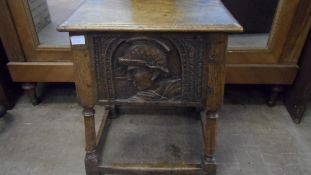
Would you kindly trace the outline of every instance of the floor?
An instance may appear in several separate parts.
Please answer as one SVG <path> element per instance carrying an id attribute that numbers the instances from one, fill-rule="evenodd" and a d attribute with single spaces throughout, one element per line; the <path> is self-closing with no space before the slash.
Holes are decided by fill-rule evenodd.
<path id="1" fill-rule="evenodd" d="M 265 105 L 263 93 L 258 91 L 229 88 L 226 92 L 225 104 L 220 113 L 218 143 L 217 149 L 218 175 L 311 175 L 311 104 L 301 124 L 297 125 L 292 122 L 288 113 L 281 103 L 271 108 Z M 45 89 L 44 101 L 39 106 L 31 106 L 26 96 L 22 96 L 13 110 L 9 111 L 0 121 L 0 175 L 81 175 L 85 174 L 83 160 L 84 154 L 83 121 L 81 115 L 81 110 L 77 103 L 73 86 L 69 85 L 54 85 Z M 151 128 L 164 122 L 165 118 L 160 119 L 159 123 L 150 121 L 141 117 L 138 122 L 124 121 L 132 124 L 123 129 L 117 135 L 124 139 L 126 131 L 133 131 L 134 126 L 148 133 L 151 129 L 141 127 L 145 124 Z M 183 121 L 177 125 L 188 131 L 177 134 L 176 139 L 189 145 L 192 143 L 196 146 L 201 143 L 194 136 L 197 129 L 189 131 Z M 169 153 L 173 152 L 177 158 L 180 150 L 174 146 L 164 146 Z M 107 154 L 122 153 L 118 149 L 124 148 L 125 141 L 116 147 Z M 183 131 L 174 125 L 171 131 Z M 119 119 L 115 123 L 122 126 L 123 121 Z M 104 111 L 101 107 L 97 107 L 98 114 Z M 145 145 L 141 145 L 146 147 L 141 152 L 150 149 Z M 156 146 L 158 142 L 150 139 Z"/>

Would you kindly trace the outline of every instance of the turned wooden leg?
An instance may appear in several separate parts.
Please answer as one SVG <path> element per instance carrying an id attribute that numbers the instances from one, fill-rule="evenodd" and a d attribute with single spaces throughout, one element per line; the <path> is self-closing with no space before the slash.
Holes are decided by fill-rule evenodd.
<path id="1" fill-rule="evenodd" d="M 33 105 L 37 105 L 41 102 L 40 101 L 37 95 L 36 90 L 36 83 L 25 83 L 22 85 L 23 91 L 24 89 L 27 94 L 30 100 Z"/>
<path id="2" fill-rule="evenodd" d="M 280 92 L 282 92 L 283 88 L 280 86 L 276 85 L 272 87 L 270 96 L 267 103 L 268 105 L 268 106 L 272 107 L 276 105 Z"/>
<path id="3" fill-rule="evenodd" d="M 92 108 L 84 108 L 83 112 L 85 127 L 85 151 L 86 149 L 85 164 L 86 174 L 89 175 L 99 175 L 99 173 L 97 169 L 98 161 L 98 159 L 96 149 L 96 137 L 95 124 L 95 120 L 94 116 L 95 114 L 95 110 Z"/>
<path id="4" fill-rule="evenodd" d="M 216 143 L 217 122 L 218 115 L 217 112 L 209 111 L 206 112 L 201 114 L 202 125 L 204 140 L 204 147 L 203 164 L 203 168 L 205 172 L 209 175 L 215 175 L 216 173 L 215 151 Z"/>

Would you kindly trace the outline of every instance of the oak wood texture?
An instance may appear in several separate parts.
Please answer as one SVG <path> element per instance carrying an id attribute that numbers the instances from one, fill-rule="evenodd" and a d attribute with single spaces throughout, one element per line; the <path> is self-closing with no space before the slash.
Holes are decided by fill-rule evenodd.
<path id="1" fill-rule="evenodd" d="M 95 119 L 95 110 L 92 108 L 90 108 L 84 107 L 83 112 L 85 131 L 85 149 L 86 153 L 85 158 L 85 167 L 87 175 L 90 175 L 97 174 L 97 169 L 96 167 L 98 163 L 98 160 L 96 150 L 96 138 Z"/>
<path id="2" fill-rule="evenodd" d="M 80 103 L 84 110 L 86 146 L 86 153 L 85 164 L 87 174 L 94 175 L 100 172 L 106 173 L 143 174 L 192 174 L 200 170 L 211 175 L 216 173 L 215 153 L 216 139 L 217 111 L 221 108 L 223 101 L 225 78 L 225 55 L 228 38 L 228 32 L 235 32 L 242 31 L 242 27 L 238 25 L 219 0 L 171 1 L 113 0 L 102 1 L 94 0 L 85 2 L 73 15 L 58 28 L 61 31 L 70 32 L 71 37 L 79 36 L 85 38 L 87 42 L 77 43 L 72 42 L 72 49 L 76 88 Z M 101 150 L 96 143 L 104 142 L 103 138 L 99 139 L 106 130 L 106 119 L 102 120 L 97 138 L 95 133 L 94 114 L 94 105 L 100 103 L 110 107 L 138 107 L 142 110 L 149 105 L 153 109 L 159 109 L 170 106 L 193 107 L 206 111 L 202 120 L 202 125 L 204 136 L 205 149 L 202 162 L 193 166 L 185 165 L 181 163 L 173 166 L 163 164 L 158 166 L 143 164 L 134 165 L 115 162 L 112 167 L 101 166 L 98 154 Z M 158 12 L 153 11 L 155 7 L 159 8 Z M 106 18 L 98 18 L 103 15 Z"/>
<path id="3" fill-rule="evenodd" d="M 85 162 L 87 174 L 96 174 L 100 171 L 112 173 L 136 173 L 187 174 L 196 172 L 200 170 L 213 175 L 216 171 L 215 156 L 216 123 L 217 124 L 215 111 L 219 110 L 222 104 L 223 93 L 225 77 L 225 53 L 227 42 L 227 35 L 224 33 L 156 33 L 152 34 L 140 33 L 119 33 L 99 32 L 98 34 L 87 33 L 82 34 L 86 37 L 86 44 L 73 45 L 74 64 L 75 74 L 77 75 L 76 82 L 76 87 L 80 103 L 84 108 L 86 147 L 86 157 Z M 158 166 L 142 164 L 135 165 L 114 163 L 115 167 L 110 167 L 100 166 L 100 159 L 96 156 L 101 150 L 95 144 L 103 141 L 98 139 L 103 133 L 106 123 L 105 119 L 101 125 L 97 138 L 95 136 L 94 111 L 94 105 L 103 98 L 106 99 L 105 105 L 115 105 L 114 101 L 120 98 L 128 100 L 117 105 L 128 107 L 142 105 L 149 105 L 155 108 L 162 106 L 175 106 L 176 103 L 181 106 L 186 107 L 190 106 L 198 107 L 188 102 L 196 100 L 195 96 L 185 96 L 189 94 L 194 95 L 199 92 L 199 99 L 204 109 L 209 110 L 206 114 L 206 120 L 202 123 L 205 134 L 205 158 L 202 164 L 198 164 L 194 167 L 188 167 L 183 164 L 164 166 Z M 176 100 L 164 97 L 158 91 L 157 95 L 161 95 L 161 99 L 148 98 L 152 95 L 153 90 L 143 89 L 145 85 L 141 81 L 147 81 L 148 76 L 151 71 L 172 72 L 175 67 L 170 67 L 169 64 L 164 63 L 168 57 L 171 61 L 175 58 L 182 60 L 175 65 L 183 68 L 181 75 L 183 78 L 181 99 Z M 116 88 L 118 82 L 116 78 L 120 78 L 118 71 L 124 72 L 131 71 L 126 76 L 128 81 L 129 76 L 139 78 L 130 80 L 142 95 L 148 93 L 146 100 L 143 95 L 133 98 L 126 95 L 114 96 L 127 88 L 127 92 L 129 87 L 124 85 L 121 89 Z M 159 43 L 172 53 L 170 46 L 165 45 L 166 41 L 165 39 L 170 38 L 172 43 L 176 44 L 178 54 L 162 57 L 164 53 L 154 50 L 153 46 L 157 43 Z M 167 83 L 170 76 L 166 75 L 157 77 L 158 81 Z M 193 77 L 195 64 L 200 71 Z M 122 66 L 123 71 L 116 65 L 121 64 L 126 61 L 126 67 Z M 116 56 L 119 48 L 124 49 L 119 55 L 120 57 Z M 158 72 L 154 72 L 153 76 L 161 74 Z M 189 88 L 189 91 L 183 92 L 184 88 Z M 179 39 L 177 41 L 173 42 L 175 37 Z M 124 54 L 128 51 L 130 51 L 130 55 Z M 77 33 L 70 33 L 73 37 Z M 188 68 L 187 63 L 193 66 Z M 134 91 L 134 96 L 139 93 Z M 126 41 L 138 41 L 129 43 Z M 100 83 L 106 83 L 101 87 Z M 149 84 L 147 88 L 153 88 Z M 104 92 L 103 97 L 100 94 Z M 115 45 L 113 41 L 117 41 Z M 199 165 L 202 169 L 198 169 Z M 136 67 L 135 71 L 131 72 Z M 111 52 L 115 54 L 109 54 Z"/>
<path id="4" fill-rule="evenodd" d="M 100 166 L 99 169 L 103 172 L 108 174 L 112 173 L 125 174 L 143 174 L 160 175 L 158 174 L 165 175 L 190 175 L 197 174 L 202 172 L 202 168 L 199 164 L 195 165 L 196 164 L 189 164 L 171 165 L 143 164 L 117 164 L 119 165 L 105 166 Z"/>
<path id="5" fill-rule="evenodd" d="M 311 13 L 311 4 L 309 0 L 300 0 L 300 2 L 297 8 L 297 12 L 296 12 L 292 22 L 288 37 L 286 40 L 286 43 L 282 52 L 281 58 L 280 62 L 283 64 L 297 64 L 302 50 L 308 35 L 310 29 L 311 23 L 311 17 L 310 19 Z"/>
<path id="6" fill-rule="evenodd" d="M 216 124 L 216 120 L 218 117 L 218 115 L 217 114 L 213 112 L 209 112 L 205 113 L 204 112 L 201 114 L 203 126 L 203 133 L 205 138 L 204 140 L 209 142 L 205 143 L 206 147 L 205 145 L 204 151 L 206 155 L 207 156 L 211 156 L 213 157 L 215 153 L 216 137 L 216 133 L 212 133 L 216 131 L 216 130 L 217 129 L 212 127 L 217 127 Z M 213 139 L 208 139 L 209 137 L 213 137 Z"/>
<path id="7" fill-rule="evenodd" d="M 95 120 L 94 115 L 95 117 L 95 110 L 91 108 L 84 108 L 83 113 L 85 125 L 86 126 L 88 127 L 85 127 L 85 135 L 86 141 L 85 139 L 86 146 L 85 148 L 86 152 L 91 152 L 95 150 L 96 148 L 96 137 L 95 124 Z"/>
<path id="8" fill-rule="evenodd" d="M 204 169 L 211 174 L 216 174 L 215 155 L 216 148 L 217 124 L 218 115 L 216 112 L 212 111 L 208 111 L 206 112 L 202 112 L 201 114 L 201 118 L 203 134 L 205 144 L 204 145 L 204 155 L 203 159 L 204 163 L 203 169 Z"/>
<path id="9" fill-rule="evenodd" d="M 211 39 L 214 43 L 209 48 L 207 52 L 211 52 L 211 56 L 212 55 L 219 60 L 215 62 L 205 63 L 206 65 L 207 63 L 207 82 L 209 89 L 208 88 L 209 94 L 207 99 L 207 103 L 206 105 L 208 110 L 212 111 L 216 111 L 220 109 L 223 103 L 224 88 L 225 82 L 225 54 L 227 46 L 228 38 L 229 37 L 225 34 L 214 34 Z"/>
<path id="10" fill-rule="evenodd" d="M 71 62 L 9 62 L 8 65 L 11 77 L 12 77 L 13 81 L 20 82 L 73 82 L 75 81 L 73 67 L 73 63 Z"/>
<path id="11" fill-rule="evenodd" d="M 106 33 L 90 34 L 86 35 L 93 38 L 94 47 L 91 52 L 92 59 L 95 63 L 95 70 L 97 82 L 97 94 L 98 101 L 105 104 L 128 105 L 153 105 L 168 106 L 172 105 L 177 106 L 206 106 L 201 102 L 206 100 L 207 96 L 211 96 L 208 108 L 215 109 L 222 104 L 222 100 L 224 79 L 224 54 L 228 37 L 224 34 L 214 33 L 118 33 Z M 169 50 L 167 54 L 159 50 L 160 48 Z M 216 100 L 221 102 L 216 104 Z M 152 76 L 152 79 L 147 78 Z M 215 106 L 210 105 L 215 103 Z"/>
<path id="12" fill-rule="evenodd" d="M 96 90 L 97 84 L 95 78 L 94 66 L 93 61 L 91 58 L 91 54 L 88 50 L 93 46 L 91 42 L 87 39 L 87 44 L 85 45 L 76 45 L 72 47 L 73 49 L 73 53 L 74 69 L 75 77 L 76 91 L 79 97 L 80 105 L 86 108 L 93 108 L 97 101 L 97 97 Z"/>
<path id="13" fill-rule="evenodd" d="M 23 51 L 21 47 L 19 39 L 17 35 L 16 29 L 9 10 L 8 5 L 6 0 L 1 0 L 0 3 L 1 10 L 0 11 L 0 40 L 3 44 L 5 48 L 6 54 L 10 61 L 24 61 L 25 59 Z"/>
<path id="14" fill-rule="evenodd" d="M 81 31 L 116 31 L 120 32 L 129 31 L 141 31 L 145 32 L 152 31 L 186 32 L 189 31 L 193 32 L 198 31 L 219 31 L 236 32 L 244 30 L 230 14 L 219 0 L 194 0 L 190 1 L 186 0 L 171 1 L 163 0 L 152 0 L 148 1 L 142 0 L 107 0 L 103 1 L 95 0 L 88 0 L 80 8 L 75 11 L 71 17 L 58 27 L 58 31 L 72 31 L 76 32 Z"/>
<path id="15" fill-rule="evenodd" d="M 297 72 L 299 68 L 297 65 L 282 65 L 260 64 L 229 64 L 227 65 L 226 66 L 226 83 L 229 84 L 283 84 L 285 85 L 292 84 L 296 76 Z"/>
<path id="16" fill-rule="evenodd" d="M 102 121 L 101 122 L 98 131 L 97 129 L 96 140 L 96 145 L 97 147 L 100 146 L 101 142 L 101 138 L 105 136 L 103 135 L 107 134 L 105 133 L 109 123 L 109 117 L 108 119 L 109 113 L 110 112 L 112 111 L 110 110 L 109 110 L 106 108 L 102 117 Z"/>

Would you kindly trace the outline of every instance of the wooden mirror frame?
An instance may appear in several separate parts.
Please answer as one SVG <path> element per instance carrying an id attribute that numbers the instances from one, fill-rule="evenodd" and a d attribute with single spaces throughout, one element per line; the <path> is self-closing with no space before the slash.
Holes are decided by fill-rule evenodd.
<path id="1" fill-rule="evenodd" d="M 44 45 L 39 43 L 39 39 L 35 27 L 31 13 L 27 0 L 9 0 L 8 3 L 10 9 L 15 22 L 16 28 L 20 38 L 21 42 L 27 61 L 71 61 L 72 59 L 71 49 L 70 45 L 66 46 L 62 45 L 61 46 L 57 45 Z"/>
<path id="2" fill-rule="evenodd" d="M 275 15 L 273 21 L 272 27 L 269 35 L 268 42 L 266 48 L 247 48 L 249 47 L 241 48 L 229 48 L 227 55 L 227 64 L 271 64 L 286 63 L 286 61 L 281 59 L 280 58 L 287 41 L 287 40 L 295 14 L 301 0 L 279 0 Z M 291 58 L 297 60 L 298 54 L 297 57 Z M 296 63 L 296 61 L 291 63 Z"/>

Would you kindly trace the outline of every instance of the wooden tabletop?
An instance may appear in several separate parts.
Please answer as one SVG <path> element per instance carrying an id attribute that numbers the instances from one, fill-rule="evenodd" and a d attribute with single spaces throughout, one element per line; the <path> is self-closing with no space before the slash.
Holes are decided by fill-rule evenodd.
<path id="1" fill-rule="evenodd" d="M 72 16 L 57 28 L 60 31 L 70 31 L 74 32 L 93 31 L 143 31 L 150 32 L 154 31 L 173 32 L 212 32 L 239 32 L 243 30 L 239 24 L 232 16 L 220 1 L 221 0 L 87 0 L 83 5 L 74 12 Z"/>

